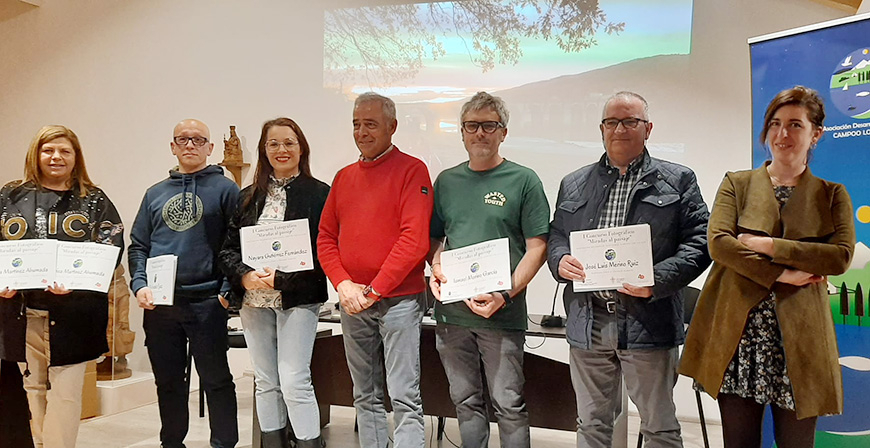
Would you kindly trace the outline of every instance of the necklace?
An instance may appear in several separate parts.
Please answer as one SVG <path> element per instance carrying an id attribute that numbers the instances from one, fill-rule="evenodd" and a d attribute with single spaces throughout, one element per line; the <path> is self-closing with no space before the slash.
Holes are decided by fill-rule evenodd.
<path id="1" fill-rule="evenodd" d="M 774 186 L 797 186 L 797 181 L 800 176 L 804 171 L 806 167 L 805 165 L 799 172 L 787 178 L 781 178 L 775 175 L 771 171 L 771 167 L 769 164 L 766 169 L 769 175 L 771 181 Z"/>

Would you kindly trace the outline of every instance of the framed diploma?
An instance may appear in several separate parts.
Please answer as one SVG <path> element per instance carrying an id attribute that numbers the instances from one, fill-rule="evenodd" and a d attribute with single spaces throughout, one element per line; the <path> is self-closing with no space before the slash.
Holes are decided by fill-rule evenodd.
<path id="1" fill-rule="evenodd" d="M 88 242 L 70 242 L 58 241 L 56 256 L 56 275 L 54 281 L 71 290 L 90 290 L 107 293 L 118 259 L 120 248 L 114 245 Z"/>
<path id="2" fill-rule="evenodd" d="M 284 272 L 292 272 L 310 270 L 314 268 L 308 218 L 271 224 L 245 227 L 240 228 L 242 262 L 253 269 L 262 270 L 265 266 Z"/>
<path id="3" fill-rule="evenodd" d="M 474 297 L 480 294 L 512 289 L 512 285 L 510 264 L 509 243 L 508 238 L 502 238 L 442 252 L 440 258 L 442 272 L 448 278 L 447 282 L 441 285 L 441 302 L 446 304 Z"/>
<path id="4" fill-rule="evenodd" d="M 573 281 L 573 290 L 577 292 L 619 289 L 625 283 L 637 286 L 654 286 L 654 280 L 650 228 L 648 223 L 628 226 L 570 232 L 570 253 L 583 264 L 586 275 L 585 282 Z"/>
<path id="5" fill-rule="evenodd" d="M 29 240 L 0 241 L 0 288 L 7 288 L 16 290 L 37 289 L 44 289 L 53 282 L 56 274 L 57 241 L 52 239 L 27 239 Z"/>
<path id="6" fill-rule="evenodd" d="M 177 266 L 177 256 L 173 254 L 168 254 L 146 259 L 146 273 L 148 286 L 152 292 L 153 301 L 154 305 L 162 305 L 171 306 L 174 302 L 174 289 Z"/>

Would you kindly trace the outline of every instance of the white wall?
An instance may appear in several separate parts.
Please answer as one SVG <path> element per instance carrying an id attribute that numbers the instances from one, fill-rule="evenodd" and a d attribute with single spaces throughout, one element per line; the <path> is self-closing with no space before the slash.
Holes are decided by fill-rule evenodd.
<path id="1" fill-rule="evenodd" d="M 204 0 L 176 1 L 50 0 L 38 8 L 8 0 L 0 0 L 0 146 L 0 181 L 21 178 L 25 150 L 32 136 L 43 124 L 60 123 L 75 129 L 82 141 L 91 177 L 108 192 L 128 226 L 132 221 L 145 188 L 162 178 L 174 163 L 168 145 L 175 122 L 193 116 L 211 125 L 213 140 L 218 142 L 211 163 L 221 162 L 221 137 L 231 123 L 238 126 L 248 162 L 253 158 L 261 122 L 281 114 L 295 118 L 305 131 L 313 148 L 312 166 L 315 176 L 330 181 L 337 169 L 353 161 L 357 153 L 351 139 L 350 102 L 322 90 L 322 25 L 323 7 L 360 5 L 356 2 L 311 2 L 268 0 L 241 2 Z M 844 16 L 843 12 L 805 0 L 695 0 L 691 69 L 696 75 L 684 81 L 682 94 L 666 98 L 647 92 L 656 126 L 651 139 L 678 136 L 687 147 L 685 163 L 695 169 L 705 198 L 710 203 L 725 171 L 750 167 L 750 77 L 747 38 Z M 549 313 L 555 282 L 542 270 L 530 287 L 530 312 Z M 130 360 L 133 369 L 149 368 L 142 341 L 140 309 L 131 310 L 132 325 L 138 333 L 136 350 Z M 548 341 L 541 350 L 552 358 L 567 359 L 564 341 Z M 695 415 L 693 397 L 681 385 L 680 414 Z M 401 131 L 395 141 L 402 146 Z"/>

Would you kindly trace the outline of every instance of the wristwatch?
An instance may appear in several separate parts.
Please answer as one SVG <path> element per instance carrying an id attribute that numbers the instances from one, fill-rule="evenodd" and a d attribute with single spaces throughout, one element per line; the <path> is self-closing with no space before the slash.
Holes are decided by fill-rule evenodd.
<path id="1" fill-rule="evenodd" d="M 502 296 L 504 300 L 506 305 L 509 305 L 513 303 L 513 300 L 510 295 L 508 291 L 504 290 L 506 291 L 499 291 Z"/>
<path id="2" fill-rule="evenodd" d="M 375 301 L 379 301 L 382 297 L 381 294 L 379 294 L 373 289 L 371 285 L 367 285 L 363 290 L 362 293 L 364 297 L 369 298 Z"/>

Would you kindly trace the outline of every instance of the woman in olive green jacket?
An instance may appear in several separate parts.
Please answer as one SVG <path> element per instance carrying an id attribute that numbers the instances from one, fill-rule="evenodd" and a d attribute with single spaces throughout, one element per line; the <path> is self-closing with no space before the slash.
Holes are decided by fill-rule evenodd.
<path id="1" fill-rule="evenodd" d="M 800 86 L 779 93 L 768 107 L 761 136 L 773 158 L 758 169 L 726 174 L 717 195 L 708 227 L 709 250 L 714 263 L 699 300 L 686 341 L 680 372 L 695 379 L 697 385 L 718 401 L 722 416 L 725 446 L 759 446 L 764 405 L 771 404 L 778 447 L 813 446 L 816 416 L 843 412 L 842 383 L 835 332 L 826 286 L 828 275 L 840 275 L 849 268 L 855 242 L 852 202 L 843 186 L 813 176 L 806 163 L 821 134 L 825 110 L 816 92 Z"/>

